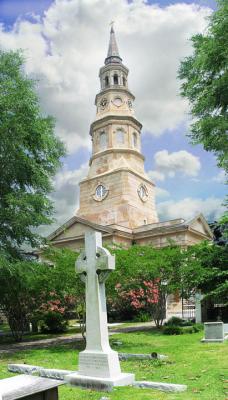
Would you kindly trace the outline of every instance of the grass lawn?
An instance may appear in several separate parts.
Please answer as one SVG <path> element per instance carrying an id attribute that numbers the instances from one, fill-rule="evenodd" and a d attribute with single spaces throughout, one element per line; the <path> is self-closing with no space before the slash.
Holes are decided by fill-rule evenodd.
<path id="1" fill-rule="evenodd" d="M 59 388 L 60 400 L 82 400 L 86 399 L 97 400 L 104 396 L 111 400 L 145 400 L 149 399 L 164 400 L 172 400 L 176 399 L 187 400 L 228 400 L 228 343 L 218 344 L 206 344 L 200 343 L 203 333 L 189 334 L 177 336 L 166 336 L 159 333 L 154 329 L 149 332 L 126 333 L 114 335 L 109 341 L 121 340 L 123 344 L 117 347 L 113 345 L 112 347 L 120 352 L 143 353 L 149 353 L 155 351 L 161 354 L 165 354 L 169 356 L 168 361 L 145 360 L 125 361 L 121 362 L 122 371 L 135 373 L 137 380 L 148 380 L 184 384 L 188 384 L 188 391 L 178 394 L 174 393 L 170 394 L 153 390 L 132 388 L 131 387 L 115 388 L 112 393 L 97 392 L 64 386 Z M 53 347 L 48 349 L 38 350 L 38 349 L 20 352 L 10 355 L 0 355 L 0 379 L 13 375 L 7 372 L 7 363 L 24 363 L 42 366 L 51 368 L 72 369 L 77 369 L 78 354 L 82 349 L 83 344 L 78 344 Z"/>

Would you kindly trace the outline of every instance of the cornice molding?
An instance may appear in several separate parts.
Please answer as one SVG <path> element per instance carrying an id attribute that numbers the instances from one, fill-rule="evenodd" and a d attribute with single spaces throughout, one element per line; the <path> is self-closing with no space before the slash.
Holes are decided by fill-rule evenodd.
<path id="1" fill-rule="evenodd" d="M 127 148 L 110 148 L 96 153 L 90 158 L 89 165 L 91 165 L 93 160 L 100 157 L 105 155 L 115 153 L 113 154 L 122 153 L 122 154 L 125 153 L 132 154 L 136 156 L 142 160 L 143 160 L 144 162 L 145 158 L 139 151 L 133 149 Z"/>
<path id="2" fill-rule="evenodd" d="M 79 184 L 80 185 L 86 182 L 91 181 L 102 178 L 109 175 L 121 172 L 127 172 L 132 174 L 138 177 L 149 184 L 150 185 L 154 187 L 155 185 L 154 183 L 150 181 L 147 177 L 138 173 L 131 169 L 126 167 L 121 167 L 123 168 L 119 168 L 110 170 L 107 172 L 91 177 L 84 178 Z"/>
<path id="3" fill-rule="evenodd" d="M 93 130 L 99 127 L 103 127 L 103 124 L 108 124 L 106 123 L 113 124 L 117 121 L 118 122 L 123 121 L 123 123 L 127 123 L 125 122 L 128 121 L 135 124 L 140 130 L 142 129 L 142 125 L 135 117 L 126 115 L 121 115 L 109 114 L 111 115 L 107 115 L 93 122 L 90 127 L 90 134 L 92 137 Z"/>

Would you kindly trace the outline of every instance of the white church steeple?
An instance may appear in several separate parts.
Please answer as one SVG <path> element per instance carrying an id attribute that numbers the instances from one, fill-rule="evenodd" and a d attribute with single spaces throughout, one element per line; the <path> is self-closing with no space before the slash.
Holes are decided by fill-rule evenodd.
<path id="1" fill-rule="evenodd" d="M 90 131 L 92 142 L 92 154 L 88 176 L 80 184 L 80 206 L 77 215 L 102 225 L 110 225 L 115 224 L 133 228 L 148 223 L 157 222 L 154 198 L 154 185 L 148 178 L 144 169 L 144 157 L 141 152 L 141 124 L 134 115 L 133 103 L 135 98 L 128 87 L 128 68 L 123 65 L 118 49 L 114 30 L 112 25 L 110 33 L 110 38 L 107 56 L 104 65 L 100 69 L 99 73 L 101 88 L 95 99 L 96 110 L 96 120 L 91 124 Z"/>

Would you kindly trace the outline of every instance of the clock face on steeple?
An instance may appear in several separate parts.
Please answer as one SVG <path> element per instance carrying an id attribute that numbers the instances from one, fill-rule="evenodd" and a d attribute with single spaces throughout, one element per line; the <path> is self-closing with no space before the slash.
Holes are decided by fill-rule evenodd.
<path id="1" fill-rule="evenodd" d="M 94 200 L 99 201 L 100 201 L 104 200 L 106 196 L 107 196 L 109 191 L 103 184 L 100 183 L 96 186 L 95 193 L 93 196 Z"/>
<path id="2" fill-rule="evenodd" d="M 121 97 L 115 97 L 112 102 L 113 102 L 113 103 L 116 107 L 120 107 L 123 103 L 123 101 Z"/>

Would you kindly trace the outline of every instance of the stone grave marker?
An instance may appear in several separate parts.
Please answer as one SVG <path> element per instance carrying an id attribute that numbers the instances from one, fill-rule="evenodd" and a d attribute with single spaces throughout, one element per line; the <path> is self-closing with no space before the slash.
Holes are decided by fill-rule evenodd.
<path id="1" fill-rule="evenodd" d="M 102 237 L 100 232 L 92 232 L 86 233 L 85 238 L 85 251 L 82 251 L 76 262 L 76 272 L 79 273 L 82 280 L 86 286 L 86 349 L 79 354 L 79 371 L 65 377 L 65 380 L 72 385 L 77 385 L 85 387 L 99 387 L 104 390 L 111 389 L 112 386 L 119 386 L 131 384 L 134 380 L 134 374 L 121 373 L 120 365 L 117 351 L 112 350 L 109 344 L 105 290 L 105 282 L 109 275 L 115 268 L 115 257 L 106 249 L 102 247 Z"/>
<path id="2" fill-rule="evenodd" d="M 203 340 L 202 338 L 202 342 L 223 342 L 223 341 L 228 339 L 228 336 L 225 336 L 224 330 L 224 326 L 223 322 L 219 321 L 215 322 L 205 322 L 204 325 L 204 330 L 205 336 Z"/>
<path id="3" fill-rule="evenodd" d="M 35 376 L 25 375 L 19 375 L 17 376 L 8 378 L 0 380 L 0 400 L 15 400 L 19 399 L 34 400 L 58 400 L 58 386 L 62 385 L 64 382 L 53 380 L 48 379 Z"/>

